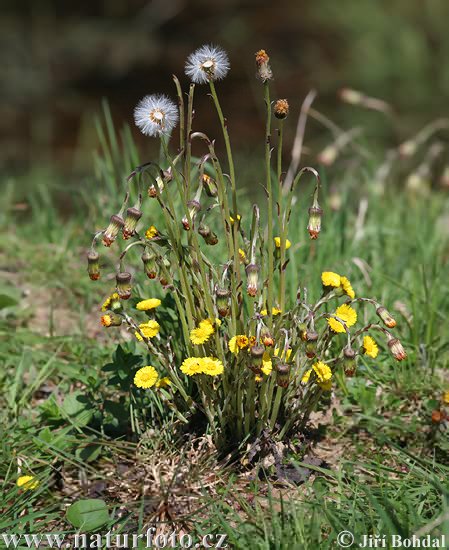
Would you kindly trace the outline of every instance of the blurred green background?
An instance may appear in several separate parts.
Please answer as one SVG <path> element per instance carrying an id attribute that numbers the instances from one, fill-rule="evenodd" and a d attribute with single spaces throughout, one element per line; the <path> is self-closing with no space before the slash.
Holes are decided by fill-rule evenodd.
<path id="1" fill-rule="evenodd" d="M 218 86 L 234 142 L 243 152 L 262 146 L 263 106 L 259 83 L 254 78 L 254 51 L 264 47 L 271 56 L 277 96 L 290 98 L 292 118 L 286 142 L 291 141 L 301 102 L 310 88 L 317 88 L 316 108 L 342 127 L 363 126 L 365 137 L 371 149 L 396 145 L 431 119 L 446 114 L 449 96 L 449 2 L 445 0 L 277 0 L 152 0 L 93 0 L 75 3 L 45 0 L 33 1 L 2 0 L 0 28 L 2 78 L 0 123 L 1 137 L 0 157 L 3 174 L 22 175 L 33 169 L 49 166 L 61 174 L 90 173 L 93 147 L 98 146 L 93 118 L 101 110 L 101 98 L 108 98 L 115 123 L 132 123 L 133 106 L 145 94 L 158 91 L 174 95 L 171 73 L 179 74 L 186 89 L 188 83 L 182 72 L 187 54 L 205 42 L 218 43 L 228 50 L 232 66 L 230 76 Z M 394 125 L 380 114 L 343 105 L 338 98 L 338 90 L 347 85 L 389 102 L 397 115 Z M 216 117 L 204 88 L 197 93 L 195 127 L 217 136 Z M 312 121 L 308 129 L 310 137 L 323 146 L 330 138 L 329 131 Z M 132 131 L 142 148 L 151 146 L 133 126 Z"/>

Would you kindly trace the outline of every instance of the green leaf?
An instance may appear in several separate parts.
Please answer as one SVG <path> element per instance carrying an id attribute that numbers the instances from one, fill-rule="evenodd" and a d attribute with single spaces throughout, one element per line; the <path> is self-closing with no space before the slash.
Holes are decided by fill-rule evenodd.
<path id="1" fill-rule="evenodd" d="M 91 403 L 80 391 L 76 391 L 66 396 L 62 405 L 61 410 L 64 415 L 69 417 L 70 420 L 76 425 L 80 427 L 85 426 L 89 423 L 93 415 Z"/>
<path id="2" fill-rule="evenodd" d="M 16 299 L 9 295 L 5 294 L 0 294 L 0 310 L 5 308 L 14 306 L 18 304 L 19 303 Z"/>
<path id="3" fill-rule="evenodd" d="M 87 499 L 83 500 L 79 500 L 68 507 L 66 514 L 66 518 L 69 523 L 81 531 L 86 532 L 95 530 L 101 527 L 110 521 L 109 511 L 105 502 L 100 499 Z"/>

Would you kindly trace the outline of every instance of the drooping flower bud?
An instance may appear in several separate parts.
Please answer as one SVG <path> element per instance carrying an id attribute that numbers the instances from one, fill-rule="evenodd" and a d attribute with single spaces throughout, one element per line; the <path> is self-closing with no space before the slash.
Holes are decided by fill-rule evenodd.
<path id="1" fill-rule="evenodd" d="M 130 273 L 126 272 L 121 272 L 116 275 L 116 289 L 118 294 L 121 299 L 129 299 L 131 295 L 131 283 L 132 277 Z"/>
<path id="2" fill-rule="evenodd" d="M 288 387 L 290 375 L 290 367 L 291 366 L 286 363 L 279 363 L 275 366 L 276 374 L 276 381 L 277 385 L 283 388 L 284 388 Z"/>
<path id="3" fill-rule="evenodd" d="M 321 230 L 321 219 L 323 214 L 323 210 L 318 206 L 313 206 L 309 208 L 309 220 L 307 228 L 311 239 L 313 240 L 317 239 L 319 234 Z"/>
<path id="4" fill-rule="evenodd" d="M 99 255 L 95 250 L 91 249 L 87 254 L 88 266 L 88 272 L 90 279 L 94 281 L 100 278 Z"/>
<path id="5" fill-rule="evenodd" d="M 263 358 L 265 350 L 264 346 L 260 345 L 261 344 L 256 344 L 250 348 L 250 353 L 252 362 L 250 366 L 251 370 L 257 374 L 261 374 L 261 368 L 263 364 Z"/>
<path id="6" fill-rule="evenodd" d="M 349 347 L 345 347 L 343 351 L 344 358 L 343 365 L 346 376 L 350 377 L 354 376 L 356 369 L 356 353 L 353 349 Z"/>
<path id="7" fill-rule="evenodd" d="M 142 254 L 141 258 L 144 266 L 145 275 L 146 274 L 149 279 L 155 279 L 157 275 L 157 269 L 155 259 L 153 255 L 151 254 L 146 250 Z"/>
<path id="8" fill-rule="evenodd" d="M 199 234 L 203 237 L 207 245 L 216 245 L 218 242 L 218 238 L 216 234 L 212 232 L 209 226 L 205 225 L 201 223 L 198 229 Z"/>
<path id="9" fill-rule="evenodd" d="M 255 58 L 258 78 L 264 82 L 273 79 L 273 74 L 271 68 L 269 64 L 269 57 L 265 50 L 260 50 L 255 54 Z"/>
<path id="10" fill-rule="evenodd" d="M 264 326 L 261 331 L 261 338 L 262 342 L 266 347 L 270 347 L 274 346 L 275 341 L 269 329 L 267 329 L 269 328 Z"/>
<path id="11" fill-rule="evenodd" d="M 228 316 L 230 312 L 230 308 L 229 299 L 231 293 L 229 289 L 217 287 L 215 291 L 216 299 L 216 304 L 218 312 L 220 316 L 224 317 Z"/>
<path id="12" fill-rule="evenodd" d="M 404 348 L 401 343 L 399 339 L 389 336 L 387 344 L 393 356 L 397 361 L 401 361 L 407 358 L 407 355 Z"/>
<path id="13" fill-rule="evenodd" d="M 108 327 L 115 326 L 119 326 L 122 324 L 123 318 L 119 315 L 118 314 L 111 311 L 106 312 L 101 318 L 101 322 L 103 326 Z"/>
<path id="14" fill-rule="evenodd" d="M 393 328 L 397 325 L 395 320 L 390 314 L 385 307 L 381 306 L 376 309 L 377 316 L 378 315 L 385 325 L 389 328 Z"/>
<path id="15" fill-rule="evenodd" d="M 142 215 L 141 211 L 135 207 L 131 207 L 127 209 L 124 223 L 123 232 L 123 238 L 128 239 L 134 235 L 137 224 Z"/>
<path id="16" fill-rule="evenodd" d="M 275 102 L 274 107 L 274 114 L 276 118 L 280 119 L 284 119 L 288 116 L 289 112 L 289 104 L 287 100 L 285 99 L 280 99 Z"/>
<path id="17" fill-rule="evenodd" d="M 250 297 L 255 297 L 258 289 L 258 280 L 259 266 L 255 264 L 250 264 L 246 267 L 247 281 L 247 292 Z"/>
<path id="18" fill-rule="evenodd" d="M 106 247 L 110 247 L 111 245 L 116 239 L 120 230 L 122 230 L 124 226 L 124 221 L 121 216 L 117 215 L 112 215 L 110 219 L 110 223 L 104 233 L 102 241 Z"/>
<path id="19" fill-rule="evenodd" d="M 305 351 L 307 358 L 311 358 L 315 357 L 317 349 L 318 335 L 317 331 L 312 330 L 308 330 L 305 335 L 306 341 Z"/>
<path id="20" fill-rule="evenodd" d="M 191 200 L 187 202 L 187 203 L 190 219 L 192 224 L 194 224 L 195 218 L 198 212 L 200 211 L 201 207 L 200 203 L 196 200 Z M 188 219 L 185 215 L 182 219 L 182 223 L 185 230 L 187 231 L 191 229 L 189 220 Z"/>
<path id="21" fill-rule="evenodd" d="M 218 193 L 218 190 L 217 185 L 214 179 L 208 175 L 203 173 L 202 178 L 202 184 L 204 189 L 206 193 L 209 197 L 217 197 Z"/>

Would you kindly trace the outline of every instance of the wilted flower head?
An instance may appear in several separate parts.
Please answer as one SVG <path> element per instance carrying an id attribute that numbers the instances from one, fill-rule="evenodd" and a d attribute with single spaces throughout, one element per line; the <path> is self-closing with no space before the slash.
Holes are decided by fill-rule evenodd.
<path id="1" fill-rule="evenodd" d="M 227 53 L 221 47 L 210 45 L 204 45 L 191 54 L 188 58 L 185 67 L 186 74 L 194 83 L 201 84 L 211 81 L 219 80 L 224 78 L 230 69 L 230 65 Z"/>
<path id="2" fill-rule="evenodd" d="M 134 115 L 135 123 L 142 133 L 149 136 L 159 136 L 165 134 L 170 134 L 173 129 L 176 125 L 178 121 L 178 110 L 176 104 L 166 96 L 161 94 L 146 95 L 137 105 L 134 111 Z"/>

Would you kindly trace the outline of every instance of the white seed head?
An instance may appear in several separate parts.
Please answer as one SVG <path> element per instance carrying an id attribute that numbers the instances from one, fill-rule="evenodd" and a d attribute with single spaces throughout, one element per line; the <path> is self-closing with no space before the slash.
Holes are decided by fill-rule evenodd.
<path id="1" fill-rule="evenodd" d="M 136 126 L 140 129 L 143 134 L 150 136 L 169 135 L 177 123 L 179 118 L 177 105 L 165 95 L 160 94 L 146 95 L 137 105 L 134 111 L 134 118 Z"/>
<path id="2" fill-rule="evenodd" d="M 200 84 L 222 79 L 226 76 L 230 68 L 230 65 L 227 53 L 220 47 L 212 45 L 204 45 L 189 56 L 186 63 L 185 68 L 186 75 L 195 83 Z"/>

